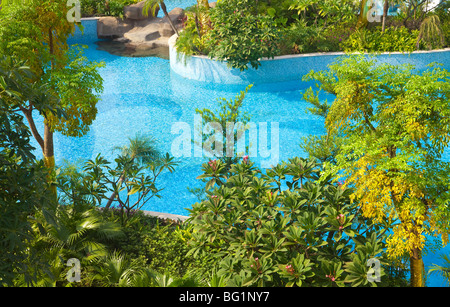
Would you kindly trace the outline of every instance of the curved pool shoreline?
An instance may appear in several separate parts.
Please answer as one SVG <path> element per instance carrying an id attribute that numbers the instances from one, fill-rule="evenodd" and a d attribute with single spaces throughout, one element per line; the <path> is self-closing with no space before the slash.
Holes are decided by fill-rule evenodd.
<path id="1" fill-rule="evenodd" d="M 312 70 L 317 71 L 326 70 L 328 65 L 334 62 L 338 57 L 345 56 L 346 52 L 313 53 L 277 56 L 272 59 L 261 59 L 261 66 L 257 69 L 249 68 L 248 70 L 242 71 L 228 67 L 226 61 L 219 61 L 211 59 L 206 56 L 187 56 L 182 53 L 178 53 L 175 47 L 177 36 L 175 33 L 169 40 L 170 67 L 172 71 L 184 78 L 204 82 L 209 82 L 220 84 L 238 85 L 255 84 L 268 84 L 280 82 L 301 81 L 303 75 L 307 74 Z M 396 52 L 372 54 L 366 54 L 367 57 L 374 56 L 379 63 L 387 63 L 395 65 L 408 64 L 413 64 L 417 70 L 425 70 L 427 65 L 432 62 L 445 63 L 450 63 L 450 48 L 427 51 L 415 51 L 411 53 Z"/>

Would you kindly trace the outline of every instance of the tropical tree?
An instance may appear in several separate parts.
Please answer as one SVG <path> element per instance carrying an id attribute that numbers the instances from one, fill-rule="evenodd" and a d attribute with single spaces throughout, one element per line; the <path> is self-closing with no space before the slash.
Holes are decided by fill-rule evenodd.
<path id="1" fill-rule="evenodd" d="M 208 0 L 197 0 L 197 13 L 195 17 L 198 23 L 197 27 L 202 30 L 201 31 L 203 34 L 211 25 L 211 23 L 209 15 L 209 4 Z"/>
<path id="2" fill-rule="evenodd" d="M 30 144 L 31 133 L 26 125 L 22 116 L 16 112 L 17 101 L 30 94 L 33 89 L 30 79 L 32 75 L 29 69 L 15 62 L 12 58 L 0 57 L 0 251 L 0 286 L 13 286 L 15 279 L 19 276 L 23 279 L 25 284 L 29 285 L 36 281 L 34 273 L 47 267 L 39 252 L 29 249 L 28 242 L 33 238 L 33 230 L 29 218 L 39 211 L 45 211 L 52 202 L 46 180 L 47 172 L 41 160 L 36 162 L 33 152 L 34 148 Z"/>
<path id="3" fill-rule="evenodd" d="M 202 116 L 202 124 L 199 129 L 204 129 L 204 125 L 211 125 L 211 132 L 207 134 L 200 132 L 203 137 L 201 144 L 195 144 L 198 146 L 206 145 L 202 147 L 207 151 L 209 155 L 222 160 L 228 169 L 233 164 L 238 162 L 245 152 L 239 152 L 238 145 L 241 139 L 245 139 L 245 130 L 249 129 L 248 124 L 250 117 L 247 113 L 241 111 L 244 101 L 246 95 L 253 85 L 249 85 L 233 99 L 228 100 L 224 98 L 218 99 L 219 106 L 219 110 L 213 111 L 206 109 L 196 109 L 196 113 Z M 211 137 L 215 142 L 209 142 Z M 218 144 L 222 145 L 221 149 Z"/>
<path id="4" fill-rule="evenodd" d="M 77 166 L 68 164 L 61 172 L 57 182 L 60 192 L 60 202 L 65 204 L 88 203 L 93 206 L 101 207 L 107 199 L 106 209 L 110 209 L 115 201 L 121 212 L 121 220 L 123 225 L 132 212 L 139 209 L 154 197 L 160 197 L 159 193 L 162 189 L 157 186 L 158 179 L 164 171 L 173 172 L 178 162 L 168 154 L 163 155 L 156 149 L 154 139 L 150 137 L 144 137 L 139 135 L 134 138 L 129 138 L 130 144 L 120 148 L 122 152 L 115 158 L 115 166 L 111 167 L 110 162 L 99 154 L 93 159 L 84 162 L 80 170 Z"/>
<path id="5" fill-rule="evenodd" d="M 389 8 L 389 2 L 390 1 L 386 0 L 384 2 L 383 8 L 382 23 L 382 32 L 384 32 L 385 31 L 386 23 L 387 16 Z"/>
<path id="6" fill-rule="evenodd" d="M 127 171 L 136 163 L 140 165 L 148 164 L 161 158 L 161 154 L 157 148 L 155 139 L 149 136 L 144 136 L 138 135 L 134 138 L 128 138 L 129 142 L 129 145 L 125 145 L 122 147 L 115 147 L 115 150 L 120 150 L 122 159 L 127 160 L 123 167 L 122 173 L 119 178 L 117 185 L 120 187 L 127 178 Z M 113 192 L 108 201 L 105 208 L 109 208 L 116 197 L 118 193 Z"/>
<path id="7" fill-rule="evenodd" d="M 146 0 L 146 1 L 143 8 L 143 12 L 144 16 L 148 16 L 149 9 L 150 11 L 151 9 L 154 16 L 157 6 L 159 6 L 163 12 L 169 23 L 174 32 L 179 36 L 178 30 L 177 29 L 170 18 L 167 8 L 164 2 L 164 0 Z"/>
<path id="8" fill-rule="evenodd" d="M 326 168 L 328 173 L 337 174 L 345 180 L 345 186 L 355 187 L 351 199 L 359 202 L 364 216 L 378 222 L 387 217 L 394 224 L 393 233 L 388 240 L 387 250 L 390 257 L 395 258 L 405 254 L 409 255 L 412 286 L 423 286 L 423 266 L 422 253 L 426 240 L 425 234 L 441 235 L 443 243 L 446 244 L 450 230 L 448 203 L 450 198 L 448 179 L 450 164 L 443 160 L 443 152 L 450 142 L 450 103 L 450 73 L 435 63 L 427 70 L 420 73 L 414 71 L 412 65 L 395 66 L 388 64 L 378 64 L 373 60 L 367 60 L 362 56 L 342 57 L 329 67 L 329 71 L 312 72 L 303 79 L 319 81 L 319 89 L 333 94 L 335 98 L 326 114 L 326 124 L 328 135 L 340 136 L 340 148 L 336 158 L 336 166 L 329 164 Z"/>
<path id="9" fill-rule="evenodd" d="M 76 205 L 58 205 L 54 206 L 53 210 L 49 210 L 44 214 L 36 214 L 33 220 L 34 236 L 33 240 L 30 240 L 30 249 L 37 251 L 46 259 L 50 266 L 48 270 L 42 272 L 41 277 L 38 281 L 38 285 L 52 286 L 63 285 L 67 283 L 66 277 L 67 271 L 67 261 L 72 258 L 78 259 L 83 266 L 90 266 L 94 261 L 105 258 L 109 253 L 107 242 L 123 237 L 124 234 L 120 225 L 114 222 L 106 220 L 97 209 L 89 204 L 78 204 Z"/>
<path id="10" fill-rule="evenodd" d="M 97 113 L 96 104 L 99 99 L 99 94 L 102 90 L 102 80 L 97 70 L 102 65 L 90 62 L 82 54 L 80 49 L 70 48 L 67 44 L 67 38 L 74 32 L 74 24 L 68 22 L 66 14 L 68 9 L 65 1 L 47 1 L 29 0 L 26 5 L 14 3 L 2 8 L 0 12 L 0 53 L 21 60 L 25 60 L 33 73 L 36 86 L 47 87 L 46 91 L 39 92 L 35 90 L 35 95 L 31 97 L 24 97 L 18 105 L 18 109 L 26 118 L 33 135 L 42 150 L 45 164 L 52 172 L 55 165 L 53 136 L 56 131 L 69 136 L 81 136 L 87 132 Z M 44 118 L 44 131 L 38 131 L 36 124 L 36 112 Z M 54 180 L 53 174 L 48 181 Z M 57 114 L 54 110 L 60 110 Z"/>
<path id="11" fill-rule="evenodd" d="M 90 281 L 90 283 L 98 284 L 105 287 L 123 287 L 130 286 L 135 275 L 142 271 L 142 264 L 137 260 L 131 260 L 125 255 L 119 252 L 115 251 L 100 259 L 94 266 L 93 275 Z"/>
<path id="12" fill-rule="evenodd" d="M 428 274 L 434 274 L 442 276 L 445 280 L 445 281 L 449 287 L 450 285 L 450 256 L 448 255 L 442 254 L 441 257 L 445 264 L 441 265 L 433 264 L 430 269 L 429 268 Z"/>
<path id="13" fill-rule="evenodd" d="M 441 25 L 440 19 L 438 15 L 430 15 L 423 20 L 421 24 L 419 29 L 420 31 L 418 36 L 416 45 L 419 50 L 419 45 L 422 41 L 430 51 L 434 48 L 441 49 L 445 44 L 445 39 L 443 31 Z"/>

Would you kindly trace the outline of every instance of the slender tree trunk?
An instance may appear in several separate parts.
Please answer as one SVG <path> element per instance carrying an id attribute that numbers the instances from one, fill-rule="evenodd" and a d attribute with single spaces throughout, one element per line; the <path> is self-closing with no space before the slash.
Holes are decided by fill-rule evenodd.
<path id="1" fill-rule="evenodd" d="M 386 31 L 385 30 L 385 25 L 387 17 L 389 7 L 389 3 L 388 0 L 385 0 L 384 5 L 383 13 L 382 26 L 382 32 Z"/>
<path id="2" fill-rule="evenodd" d="M 367 12 L 366 8 L 367 4 L 367 0 L 362 0 L 360 6 L 360 13 L 358 17 L 357 26 L 357 28 L 362 28 L 366 26 L 368 22 L 367 19 Z"/>
<path id="3" fill-rule="evenodd" d="M 107 204 L 105 205 L 105 209 L 109 209 L 111 205 L 115 198 L 116 198 L 117 194 L 116 192 L 113 192 L 109 199 L 108 200 Z M 118 184 L 120 186 L 126 178 L 125 177 L 125 172 L 124 170 L 119 179 Z"/>
<path id="4" fill-rule="evenodd" d="M 423 269 L 424 267 L 423 260 L 421 252 L 418 248 L 414 248 L 410 257 L 410 266 L 411 282 L 411 286 L 414 287 L 423 287 Z"/>
<path id="5" fill-rule="evenodd" d="M 421 250 L 415 246 L 412 251 L 410 258 L 410 263 L 411 287 L 423 287 L 423 269 L 424 267 Z M 398 208 L 399 206 L 396 193 L 394 191 L 394 182 L 391 180 L 390 184 L 391 188 L 391 197 L 394 204 L 394 207 Z M 397 148 L 394 146 L 390 146 L 387 151 L 389 155 L 390 159 L 395 159 L 396 155 Z M 398 169 L 390 169 L 388 173 L 393 173 L 398 172 Z M 418 233 L 413 233 L 413 235 L 418 235 Z M 404 223 L 404 221 L 400 220 L 401 223 Z"/>
<path id="6" fill-rule="evenodd" d="M 53 183 L 56 179 L 54 176 L 55 164 L 53 135 L 53 131 L 51 131 L 51 129 L 46 123 L 44 126 L 44 153 L 43 151 L 44 159 L 44 165 L 48 168 L 49 172 L 48 179 L 49 183 Z M 55 198 L 57 197 L 57 192 L 56 185 L 51 185 L 51 190 Z"/>
<path id="7" fill-rule="evenodd" d="M 33 136 L 38 143 L 41 148 L 42 152 L 44 152 L 45 144 L 44 146 L 44 141 L 38 131 L 35 124 L 34 120 L 32 116 L 32 110 L 31 106 L 30 109 L 26 109 L 22 107 L 20 107 L 21 110 L 28 122 L 31 131 Z"/>
<path id="8" fill-rule="evenodd" d="M 50 127 L 46 124 L 44 126 L 44 151 L 43 153 L 44 157 L 44 161 L 47 167 L 52 168 L 55 166 L 54 159 L 54 155 L 53 136 L 53 132 L 52 132 Z"/>
<path id="9" fill-rule="evenodd" d="M 207 0 L 197 0 L 198 5 L 206 9 L 207 10 L 209 10 L 209 1 Z"/>
<path id="10" fill-rule="evenodd" d="M 210 7 L 209 8 L 209 4 L 208 0 L 197 0 L 197 12 L 199 12 L 195 15 L 199 15 L 198 18 L 200 22 L 200 26 L 199 28 L 202 33 L 206 32 L 205 31 L 205 26 L 209 25 L 210 27 L 210 20 L 208 12 Z"/>
<path id="11" fill-rule="evenodd" d="M 179 34 L 171 19 L 170 18 L 168 13 L 167 10 L 165 3 L 162 1 L 160 1 L 160 6 L 164 14 L 167 18 L 170 25 L 176 34 L 179 36 Z"/>
<path id="12" fill-rule="evenodd" d="M 46 122 L 44 125 L 44 148 L 43 153 L 45 166 L 49 169 L 49 177 L 48 179 L 50 183 L 57 180 L 54 176 L 55 164 L 54 149 L 53 132 L 50 126 Z M 49 49 L 51 57 L 51 71 L 55 70 L 55 65 L 53 55 L 54 57 L 54 49 L 53 32 L 51 26 L 48 31 L 49 39 Z M 51 190 L 56 200 L 57 197 L 57 192 L 56 185 L 52 185 Z"/>
<path id="13" fill-rule="evenodd" d="M 108 200 L 107 204 L 105 206 L 106 209 L 110 208 L 111 205 L 115 198 L 116 198 L 117 194 L 116 192 L 113 192 L 109 199 Z M 117 185 L 120 186 L 126 179 L 126 168 L 124 168 L 120 177 Z M 133 163 L 135 159 L 136 158 L 132 158 L 130 162 L 131 163 Z"/>

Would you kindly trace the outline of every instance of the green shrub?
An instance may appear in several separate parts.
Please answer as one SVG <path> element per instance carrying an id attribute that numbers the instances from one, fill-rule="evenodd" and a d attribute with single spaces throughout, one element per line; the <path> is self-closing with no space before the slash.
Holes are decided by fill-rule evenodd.
<path id="1" fill-rule="evenodd" d="M 212 25 L 212 29 L 205 34 L 210 57 L 227 62 L 228 66 L 242 70 L 248 69 L 248 65 L 257 69 L 260 65 L 260 59 L 266 57 L 271 58 L 280 53 L 277 44 L 280 36 L 280 32 L 274 20 L 271 16 L 259 13 L 256 6 L 256 2 L 249 0 L 230 0 L 218 2 L 214 10 L 211 10 L 210 16 Z"/>
<path id="2" fill-rule="evenodd" d="M 383 267 L 380 272 L 381 279 L 379 284 L 367 279 L 369 271 L 367 260 L 375 257 L 383 263 L 385 259 L 383 251 L 387 224 L 374 224 L 360 214 L 357 203 L 349 201 L 352 190 L 339 183 L 332 183 L 330 178 L 320 177 L 320 170 L 316 163 L 302 158 L 294 158 L 262 173 L 251 161 L 245 160 L 240 164 L 234 164 L 226 175 L 226 183 L 216 179 L 226 174 L 217 174 L 216 169 L 223 169 L 220 160 L 202 165 L 204 174 L 198 178 L 206 178 L 217 183 L 214 188 L 207 191 L 209 197 L 204 201 L 193 205 L 189 221 L 193 226 L 190 255 L 206 257 L 212 264 L 208 271 L 216 271 L 216 278 L 222 278 L 224 284 L 231 286 L 355 286 L 382 285 L 386 280 Z"/>
<path id="3" fill-rule="evenodd" d="M 341 45 L 343 41 L 347 40 L 350 34 L 354 32 L 354 25 L 350 24 L 340 24 L 336 26 L 325 28 L 319 26 L 311 25 L 309 26 L 305 20 L 300 20 L 283 29 L 283 38 L 280 43 L 281 54 L 309 53 L 314 52 L 321 52 L 342 51 L 342 47 Z"/>
<path id="4" fill-rule="evenodd" d="M 83 17 L 92 16 L 100 16 L 105 15 L 110 16 L 119 17 L 123 18 L 123 7 L 139 2 L 141 0 L 81 0 L 81 9 Z"/>
<path id="5" fill-rule="evenodd" d="M 407 52 L 411 52 L 415 50 L 419 32 L 418 30 L 409 31 L 407 28 L 403 27 L 392 27 L 386 28 L 385 32 L 382 32 L 380 27 L 371 30 L 369 29 L 359 29 L 352 33 L 347 40 L 343 41 L 342 46 L 346 52 L 392 52 L 396 51 Z"/>
<path id="6" fill-rule="evenodd" d="M 116 241 L 110 245 L 111 250 L 118 250 L 132 259 L 144 259 L 147 268 L 163 274 L 167 274 L 174 277 L 183 277 L 194 265 L 200 265 L 199 261 L 187 255 L 189 248 L 186 242 L 190 239 L 191 233 L 191 228 L 187 225 L 178 224 L 169 220 L 162 220 L 158 218 L 145 215 L 142 211 L 136 210 L 128 221 L 126 229 L 124 227 L 125 238 Z M 111 219 L 120 220 L 120 212 L 116 209 L 112 209 L 107 213 Z"/>
<path id="7" fill-rule="evenodd" d="M 194 12 L 186 11 L 184 22 L 184 28 L 181 32 L 175 44 L 177 51 L 184 54 L 188 56 L 195 55 L 204 55 L 208 53 L 206 49 L 205 42 L 205 37 L 200 35 L 199 30 L 197 27 L 195 20 L 196 16 Z"/>
<path id="8" fill-rule="evenodd" d="M 442 2 L 435 12 L 439 18 L 440 19 L 441 27 L 444 37 L 444 45 L 448 47 L 450 44 L 450 1 L 445 1 L 447 2 Z"/>

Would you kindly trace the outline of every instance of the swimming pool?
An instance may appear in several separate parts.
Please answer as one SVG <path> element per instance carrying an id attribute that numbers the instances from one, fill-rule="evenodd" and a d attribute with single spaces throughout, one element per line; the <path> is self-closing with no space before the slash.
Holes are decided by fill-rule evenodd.
<path id="1" fill-rule="evenodd" d="M 94 158 L 99 152 L 111 162 L 116 155 L 111 150 L 116 146 L 127 145 L 127 138 L 140 133 L 153 135 L 158 139 L 160 148 L 164 152 L 170 152 L 172 144 L 177 135 L 171 133 L 172 125 L 177 122 L 185 122 L 193 129 L 195 109 L 208 108 L 212 110 L 217 109 L 217 98 L 234 98 L 236 94 L 245 89 L 245 85 L 223 85 L 184 79 L 171 71 L 169 61 L 156 57 L 133 58 L 113 55 L 105 51 L 97 50 L 96 40 L 95 21 L 82 22 L 85 28 L 84 37 L 78 32 L 71 42 L 86 44 L 85 54 L 90 60 L 104 61 L 107 65 L 99 71 L 104 81 L 104 90 L 98 105 L 98 115 L 86 136 L 79 138 L 69 138 L 55 133 L 55 156 L 57 165 L 66 160 L 72 163 Z M 250 90 L 245 99 L 243 110 L 249 113 L 253 122 L 279 123 L 279 161 L 298 156 L 305 156 L 299 145 L 301 137 L 326 133 L 322 118 L 306 114 L 306 108 L 310 106 L 302 100 L 301 82 L 282 82 L 275 84 L 257 84 Z M 200 187 L 200 183 L 195 178 L 201 174 L 200 166 L 206 158 L 189 157 L 181 159 L 181 163 L 173 174 L 165 174 L 161 177 L 160 186 L 165 188 L 161 193 L 162 199 L 153 199 L 142 209 L 146 210 L 183 215 L 188 215 L 187 209 L 198 199 L 186 189 Z M 165 0 L 169 10 L 176 6 L 184 7 L 194 4 L 196 0 Z M 427 283 L 431 286 L 442 286 L 442 279 L 433 276 Z M 424 258 L 426 264 L 439 263 L 436 255 L 430 255 Z M 41 152 L 35 151 L 38 157 L 42 156 Z M 42 122 L 38 128 L 42 130 Z M 38 149 L 37 143 L 32 144 Z M 447 254 L 450 249 L 446 248 Z"/>

